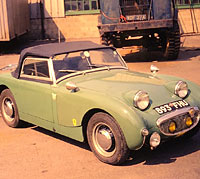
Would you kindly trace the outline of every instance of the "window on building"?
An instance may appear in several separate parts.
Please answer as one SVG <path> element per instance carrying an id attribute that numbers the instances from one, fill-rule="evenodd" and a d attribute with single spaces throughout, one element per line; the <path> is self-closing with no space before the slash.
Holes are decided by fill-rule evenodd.
<path id="1" fill-rule="evenodd" d="M 178 8 L 188 8 L 193 7 L 191 8 L 196 8 L 200 7 L 200 0 L 175 0 L 176 4 Z"/>
<path id="2" fill-rule="evenodd" d="M 98 0 L 65 0 L 65 7 L 66 15 L 80 14 L 84 14 L 99 13 L 99 4 Z"/>

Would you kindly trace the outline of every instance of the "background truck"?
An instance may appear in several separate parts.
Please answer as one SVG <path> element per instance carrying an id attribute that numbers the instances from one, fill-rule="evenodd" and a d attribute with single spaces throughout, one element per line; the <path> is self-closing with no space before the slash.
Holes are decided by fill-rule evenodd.
<path id="1" fill-rule="evenodd" d="M 177 59 L 179 53 L 180 45 L 180 35 L 178 21 L 178 15 L 174 0 L 108 0 L 100 0 L 101 22 L 98 27 L 100 32 L 102 44 L 108 45 L 112 45 L 116 47 L 135 46 L 142 46 L 149 51 L 158 51 L 162 52 L 164 58 L 169 60 L 173 60 Z"/>

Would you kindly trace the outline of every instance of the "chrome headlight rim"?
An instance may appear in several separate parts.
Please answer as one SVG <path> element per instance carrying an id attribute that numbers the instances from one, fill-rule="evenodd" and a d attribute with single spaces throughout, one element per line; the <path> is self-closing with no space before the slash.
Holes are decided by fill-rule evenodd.
<path id="1" fill-rule="evenodd" d="M 178 81 L 176 84 L 175 89 L 175 93 L 174 91 L 175 95 L 176 95 L 180 97 L 181 98 L 185 98 L 188 94 L 188 86 L 186 82 L 184 81 Z"/>
<path id="2" fill-rule="evenodd" d="M 133 100 L 134 104 L 135 107 L 143 111 L 144 110 L 148 108 L 150 102 L 148 93 L 144 91 L 140 90 L 135 94 L 135 95 Z"/>

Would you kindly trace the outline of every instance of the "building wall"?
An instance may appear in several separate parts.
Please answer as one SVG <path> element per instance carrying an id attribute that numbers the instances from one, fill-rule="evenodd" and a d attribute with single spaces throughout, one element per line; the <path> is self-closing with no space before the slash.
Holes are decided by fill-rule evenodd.
<path id="1" fill-rule="evenodd" d="M 91 38 L 95 38 L 99 37 L 99 32 L 97 27 L 98 23 L 98 18 L 99 14 L 81 15 L 71 15 L 66 16 L 64 9 L 64 0 L 29 0 L 29 5 L 31 21 L 31 27 L 30 38 L 35 39 L 41 38 L 45 36 L 45 38 L 52 39 L 56 39 L 60 38 L 65 40 L 70 39 Z M 179 9 L 179 22 L 181 33 L 191 33 L 200 31 L 200 9 Z M 41 3 L 44 8 L 43 13 L 41 10 Z"/>
<path id="2" fill-rule="evenodd" d="M 79 16 L 67 16 L 63 18 L 45 18 L 44 21 L 45 38 L 50 39 L 58 39 L 60 34 L 61 39 L 65 39 L 65 40 L 73 38 L 94 38 L 99 37 L 99 32 L 97 27 L 98 23 L 98 15 L 81 15 Z M 31 31 L 30 36 L 32 39 L 36 38 L 41 38 L 41 19 L 31 19 Z"/>
<path id="3" fill-rule="evenodd" d="M 180 30 L 182 34 L 193 33 L 200 33 L 200 9 L 196 8 L 197 9 L 179 9 L 179 20 Z"/>

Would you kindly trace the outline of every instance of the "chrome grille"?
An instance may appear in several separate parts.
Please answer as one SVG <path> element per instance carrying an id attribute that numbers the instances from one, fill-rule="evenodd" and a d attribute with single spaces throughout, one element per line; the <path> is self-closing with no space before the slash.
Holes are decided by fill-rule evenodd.
<path id="1" fill-rule="evenodd" d="M 200 119 L 200 113 L 198 108 L 196 106 L 195 108 L 189 107 L 187 108 L 181 109 L 173 112 L 162 117 L 157 120 L 157 125 L 162 133 L 165 135 L 170 136 L 178 135 L 178 134 L 186 132 L 190 130 L 195 127 L 198 123 Z M 175 122 L 176 126 L 176 130 L 173 133 L 169 131 L 169 126 L 171 122 Z M 188 127 L 185 122 L 187 118 L 191 118 L 192 120 L 192 125 Z M 194 108 L 195 113 L 192 115 L 188 112 L 191 110 L 193 110 Z"/>

